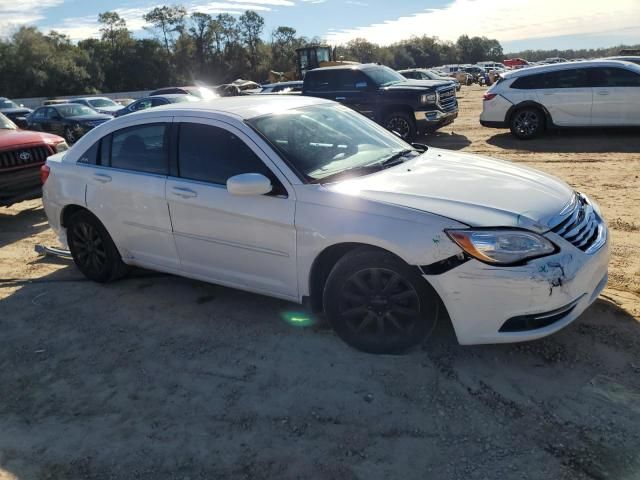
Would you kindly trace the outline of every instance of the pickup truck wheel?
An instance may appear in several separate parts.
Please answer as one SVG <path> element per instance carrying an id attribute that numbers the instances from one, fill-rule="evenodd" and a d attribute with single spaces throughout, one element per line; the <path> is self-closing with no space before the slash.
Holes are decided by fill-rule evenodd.
<path id="1" fill-rule="evenodd" d="M 72 216 L 67 227 L 67 236 L 69 248 L 75 263 L 78 268 L 88 279 L 102 283 L 118 279 L 127 273 L 128 267 L 124 263 L 114 243 L 106 229 L 98 219 L 88 211 L 82 210 Z"/>
<path id="2" fill-rule="evenodd" d="M 435 293 L 426 282 L 415 270 L 398 258 L 390 254 L 373 248 L 363 247 L 352 251 L 337 262 L 329 275 L 323 294 L 324 310 L 331 325 L 341 339 L 354 348 L 365 352 L 385 354 L 400 353 L 421 342 L 433 328 L 438 317 L 439 301 Z"/>
<path id="3" fill-rule="evenodd" d="M 541 110 L 534 107 L 525 107 L 515 111 L 512 115 L 510 121 L 510 129 L 512 134 L 519 139 L 525 140 L 534 138 L 543 132 L 545 128 L 545 119 Z"/>
<path id="4" fill-rule="evenodd" d="M 405 141 L 410 142 L 414 140 L 416 136 L 416 128 L 414 120 L 411 116 L 403 112 L 394 112 L 387 116 L 384 122 L 384 125 L 388 130 L 397 132 Z"/>

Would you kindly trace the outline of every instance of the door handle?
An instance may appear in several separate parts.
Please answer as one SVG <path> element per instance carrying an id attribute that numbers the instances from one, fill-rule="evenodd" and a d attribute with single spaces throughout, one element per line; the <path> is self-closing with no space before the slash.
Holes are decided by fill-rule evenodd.
<path id="1" fill-rule="evenodd" d="M 608 91 L 598 91 L 597 94 L 603 96 L 609 95 L 611 93 Z"/>
<path id="2" fill-rule="evenodd" d="M 197 192 L 194 191 L 190 189 L 182 187 L 173 187 L 172 190 L 172 194 L 186 199 L 187 198 L 193 198 L 197 197 Z"/>
<path id="3" fill-rule="evenodd" d="M 345 97 L 339 96 L 341 97 L 335 97 L 335 100 L 338 101 L 342 101 L 346 100 L 346 97 Z"/>
<path id="4" fill-rule="evenodd" d="M 95 180 L 102 183 L 108 183 L 112 181 L 112 177 L 106 174 L 99 173 L 95 173 L 93 176 L 94 180 Z"/>

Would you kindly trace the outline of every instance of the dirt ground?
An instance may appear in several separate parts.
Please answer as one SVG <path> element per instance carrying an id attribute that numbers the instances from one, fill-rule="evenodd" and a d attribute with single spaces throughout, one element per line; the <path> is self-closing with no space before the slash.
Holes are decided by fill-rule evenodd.
<path id="1" fill-rule="evenodd" d="M 495 156 L 550 172 L 592 195 L 600 203 L 612 229 L 613 249 L 609 285 L 600 299 L 569 327 L 546 339 L 525 344 L 459 347 L 445 318 L 423 346 L 403 356 L 372 356 L 349 349 L 317 317 L 309 327 L 295 326 L 285 320 L 293 314 L 305 315 L 297 305 L 204 283 L 148 272 L 137 272 L 125 280 L 107 285 L 90 284 L 68 261 L 40 257 L 33 251 L 37 243 L 55 244 L 39 200 L 0 209 L 0 480 L 17 479 L 389 479 L 640 479 L 640 136 L 638 131 L 583 131 L 552 133 L 531 142 L 516 141 L 505 131 L 484 129 L 478 123 L 483 88 L 468 87 L 460 95 L 461 115 L 453 125 L 424 140 L 431 145 Z"/>

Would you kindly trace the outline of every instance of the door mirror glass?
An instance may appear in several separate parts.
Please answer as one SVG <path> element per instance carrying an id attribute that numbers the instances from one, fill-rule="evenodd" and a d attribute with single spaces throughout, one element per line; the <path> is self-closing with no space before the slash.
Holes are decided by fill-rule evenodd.
<path id="1" fill-rule="evenodd" d="M 228 179 L 226 183 L 228 192 L 234 195 L 252 196 L 253 195 L 264 195 L 271 192 L 273 187 L 270 180 L 264 175 L 257 173 L 246 173 L 233 176 Z"/>

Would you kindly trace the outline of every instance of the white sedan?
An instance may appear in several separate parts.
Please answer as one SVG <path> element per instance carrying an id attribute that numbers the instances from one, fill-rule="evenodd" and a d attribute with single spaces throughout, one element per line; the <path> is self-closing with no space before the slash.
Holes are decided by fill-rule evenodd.
<path id="1" fill-rule="evenodd" d="M 90 279 L 104 283 L 121 277 L 134 265 L 303 303 L 323 312 L 339 336 L 353 347 L 369 352 L 400 352 L 420 342 L 431 329 L 440 312 L 446 309 L 460 344 L 512 342 L 539 338 L 557 331 L 579 316 L 597 297 L 606 284 L 609 249 L 606 227 L 597 204 L 554 177 L 506 162 L 450 151 L 409 145 L 370 120 L 334 102 L 309 97 L 251 96 L 161 107 L 111 120 L 88 133 L 70 151 L 50 157 L 43 168 L 44 204 L 50 225 L 68 245 L 79 269 Z"/>

